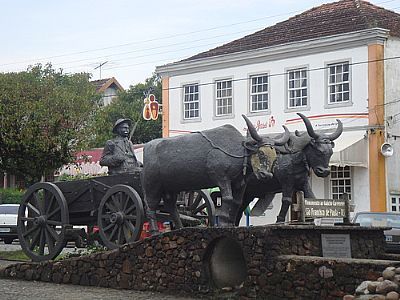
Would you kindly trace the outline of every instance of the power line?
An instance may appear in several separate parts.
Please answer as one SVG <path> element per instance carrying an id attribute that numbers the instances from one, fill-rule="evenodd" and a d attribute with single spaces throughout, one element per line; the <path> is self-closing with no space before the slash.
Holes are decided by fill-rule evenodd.
<path id="1" fill-rule="evenodd" d="M 393 56 L 395 57 L 382 58 L 384 59 L 369 60 L 356 62 L 348 63 L 349 66 L 355 66 L 364 64 L 377 62 L 388 61 L 398 59 L 400 59 L 400 56 Z M 327 69 L 331 66 L 326 66 L 322 67 L 308 69 L 305 71 L 309 72 L 318 71 Z M 280 73 L 276 73 L 268 74 L 268 77 L 284 76 L 288 74 L 288 72 L 282 72 Z M 243 78 L 231 79 L 232 82 L 242 81 L 247 80 L 251 77 L 245 77 Z M 198 86 L 212 85 L 216 83 L 214 82 L 209 82 L 205 83 L 199 83 Z M 171 87 L 167 89 L 162 88 L 164 89 L 162 90 L 171 90 L 180 89 L 183 87 L 181 86 L 177 87 Z"/>
<path id="2" fill-rule="evenodd" d="M 242 22 L 233 23 L 219 26 L 216 26 L 204 29 L 187 32 L 165 36 L 160 38 L 161 37 L 150 39 L 144 40 L 137 42 L 132 42 L 99 48 L 73 52 L 57 55 L 39 58 L 35 61 L 40 61 L 68 56 L 106 50 L 123 47 L 146 43 L 151 42 L 174 38 L 177 37 L 195 34 L 197 33 L 206 32 L 218 29 L 234 26 L 255 22 L 266 19 L 289 15 L 300 12 L 305 10 L 296 10 L 298 11 L 293 11 L 282 14 L 273 15 L 255 19 L 249 20 Z M 32 60 L 22 60 L 24 61 L 13 62 L 5 64 L 0 64 L 0 66 L 4 66 L 16 64 L 32 62 Z M 383 3 L 395 1 L 395 0 L 394 0 L 384 2 Z"/>
<path id="3" fill-rule="evenodd" d="M 219 41 L 212 43 L 199 45 L 194 47 L 187 47 L 178 49 L 174 49 L 174 53 L 178 51 L 182 51 L 199 48 L 201 47 L 215 45 L 220 45 L 224 42 Z M 120 61 L 152 56 L 156 55 L 163 54 L 171 53 L 171 51 L 163 51 L 165 52 L 160 52 L 142 55 L 133 57 L 123 58 L 113 61 Z M 155 61 L 143 62 L 132 64 L 128 64 L 128 65 L 105 68 L 107 70 L 123 68 L 140 65 L 153 63 L 160 62 L 160 60 Z M 240 51 L 243 53 L 255 50 L 260 43 L 258 41 L 250 44 L 246 44 L 247 47 L 253 47 L 253 50 Z M 183 43 L 174 44 L 170 46 L 172 46 L 181 44 L 185 44 L 198 41 L 211 39 L 209 38 L 200 39 Z M 158 47 L 150 48 L 146 49 L 149 50 L 160 48 L 165 48 L 162 46 Z M 85 65 L 81 65 L 77 66 L 65 67 L 67 68 L 76 68 Z M 303 28 L 306 29 L 315 27 L 311 25 Z M 382 18 L 380 21 L 390 19 L 392 18 Z M 111 56 L 105 56 L 102 58 L 108 58 Z M 215 36 L 211 38 L 220 37 L 221 36 L 219 36 Z M 231 40 L 227 43 L 232 42 Z M 134 52 L 139 52 L 137 51 L 131 51 Z M 236 34 L 241 32 L 236 32 Z M 226 35 L 221 35 L 226 37 Z M 169 46 L 164 46 L 167 47 Z M 130 52 L 125 52 L 128 53 Z M 178 59 L 180 58 L 175 58 Z"/>
<path id="4" fill-rule="evenodd" d="M 190 35 L 197 33 L 210 31 L 222 28 L 245 24 L 254 22 L 270 18 L 274 18 L 280 16 L 291 15 L 298 12 L 304 12 L 308 10 L 301 10 L 293 11 L 283 14 L 279 14 L 250 20 L 242 22 L 233 23 L 225 25 L 212 27 L 205 29 L 199 30 L 183 33 L 171 35 L 160 38 L 150 39 L 138 42 L 133 42 L 110 46 L 100 48 L 69 53 L 40 58 L 35 61 L 41 61 L 56 58 L 64 57 L 79 54 L 89 53 L 94 52 L 112 49 L 150 42 L 163 40 L 181 36 Z M 106 59 L 115 54 L 104 56 L 77 60 L 70 62 L 63 62 L 66 63 L 70 63 L 90 60 L 93 59 Z M 0 66 L 4 66 L 23 63 L 32 62 L 32 60 L 23 60 L 25 61 L 13 62 L 5 64 L 0 64 Z M 174 46 L 174 44 L 167 46 L 163 46 L 148 48 L 143 49 L 142 51 L 156 49 L 165 47 Z M 121 55 L 141 51 L 139 50 L 130 51 L 118 54 L 116 55 Z M 396 0 L 390 0 L 377 3 L 377 5 L 392 2 Z M 133 59 L 143 57 L 143 56 L 134 57 Z M 185 48 L 184 50 L 192 49 L 190 48 Z M 152 56 L 150 54 L 144 56 Z M 62 62 L 57 64 L 63 64 Z M 71 66 L 66 68 L 72 68 Z M 156 53 L 159 54 L 164 54 L 162 53 Z M 395 7 L 394 9 L 399 7 Z"/>
<path id="5" fill-rule="evenodd" d="M 105 70 L 109 70 L 116 69 L 124 68 L 146 64 L 150 64 L 160 62 L 160 60 L 155 60 L 157 61 L 151 61 L 143 62 L 121 66 L 117 66 L 113 67 L 105 68 Z M 209 45 L 220 45 L 221 43 L 222 42 L 218 42 L 210 44 L 205 44 L 194 47 L 189 47 L 185 48 L 175 49 L 174 52 L 181 51 L 190 50 L 188 49 L 193 49 Z M 138 56 L 132 58 L 137 58 L 162 54 L 170 53 L 170 51 L 165 51 L 167 52 L 160 52 L 152 54 Z M 251 44 L 247 44 L 247 46 L 252 46 L 256 47 L 259 43 L 259 42 Z M 244 53 L 252 51 L 256 49 L 257 48 L 255 48 L 251 50 L 241 51 L 241 53 Z M 129 59 L 133 59 L 131 58 L 127 58 L 123 59 L 117 60 L 118 61 Z M 176 59 L 170 59 L 172 60 L 176 60 L 180 58 L 174 58 Z M 74 67 L 78 67 L 80 66 L 76 66 Z M 71 68 L 73 67 L 68 67 Z"/>

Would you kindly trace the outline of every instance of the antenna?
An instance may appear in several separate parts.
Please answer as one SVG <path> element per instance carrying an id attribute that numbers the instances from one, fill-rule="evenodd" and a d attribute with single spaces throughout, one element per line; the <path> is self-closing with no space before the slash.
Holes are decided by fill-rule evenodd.
<path id="1" fill-rule="evenodd" d="M 102 78 L 101 73 L 101 67 L 107 63 L 109 61 L 104 61 L 106 62 L 100 63 L 96 68 L 95 66 L 94 71 L 95 69 L 99 69 L 100 74 L 99 79 L 101 79 Z"/>

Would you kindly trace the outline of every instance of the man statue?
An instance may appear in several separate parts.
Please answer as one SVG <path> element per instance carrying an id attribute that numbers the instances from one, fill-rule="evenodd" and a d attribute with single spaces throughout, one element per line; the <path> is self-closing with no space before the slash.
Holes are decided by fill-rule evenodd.
<path id="1" fill-rule="evenodd" d="M 125 173 L 132 171 L 136 168 L 143 166 L 137 159 L 134 153 L 133 145 L 129 138 L 130 127 L 133 122 L 129 119 L 118 119 L 115 124 L 113 128 L 112 132 L 117 135 L 114 139 L 107 141 L 105 147 L 104 147 L 102 156 L 100 160 L 100 166 L 108 166 L 108 174 L 111 175 Z"/>

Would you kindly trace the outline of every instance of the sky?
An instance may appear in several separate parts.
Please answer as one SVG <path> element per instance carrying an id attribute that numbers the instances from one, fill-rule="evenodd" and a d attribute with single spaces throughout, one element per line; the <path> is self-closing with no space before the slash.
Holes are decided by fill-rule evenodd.
<path id="1" fill-rule="evenodd" d="M 178 0 L 151 1 L 117 0 L 112 1 L 98 0 L 14 0 L 0 0 L 2 15 L 0 23 L 2 41 L 0 45 L 0 72 L 16 72 L 26 70 L 30 65 L 51 63 L 55 69 L 61 69 L 66 73 L 87 72 L 92 74 L 92 80 L 103 78 L 115 77 L 124 88 L 143 82 L 154 73 L 156 67 L 183 59 L 242 37 L 289 18 L 304 11 L 331 1 L 313 0 Z M 400 0 L 372 0 L 371 3 L 400 13 Z"/>

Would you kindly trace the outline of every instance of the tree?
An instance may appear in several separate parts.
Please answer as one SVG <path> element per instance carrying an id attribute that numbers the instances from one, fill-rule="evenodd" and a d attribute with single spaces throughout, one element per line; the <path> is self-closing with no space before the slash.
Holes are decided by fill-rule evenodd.
<path id="1" fill-rule="evenodd" d="M 132 86 L 127 90 L 119 93 L 117 97 L 112 103 L 98 111 L 90 130 L 94 132 L 88 144 L 89 147 L 103 147 L 106 141 L 112 138 L 112 129 L 116 120 L 120 118 L 130 118 L 133 122 L 133 128 L 137 122 L 137 124 L 131 141 L 135 144 L 145 143 L 155 138 L 161 137 L 162 133 L 162 129 L 161 116 L 156 120 L 147 121 L 143 119 L 142 114 L 144 103 L 144 94 L 152 87 L 152 92 L 158 100 L 161 99 L 161 81 L 154 75 L 146 80 L 145 83 L 140 83 Z"/>
<path id="2" fill-rule="evenodd" d="M 89 82 L 90 76 L 86 73 L 67 75 L 55 70 L 49 64 L 44 66 L 38 65 L 28 68 L 27 71 L 15 73 L 0 73 L 0 171 L 22 176 L 30 182 L 38 181 L 45 174 L 50 174 L 58 168 L 72 160 L 74 152 L 79 149 L 85 140 L 86 131 L 82 130 L 95 114 L 101 98 L 96 94 L 94 86 Z"/>

